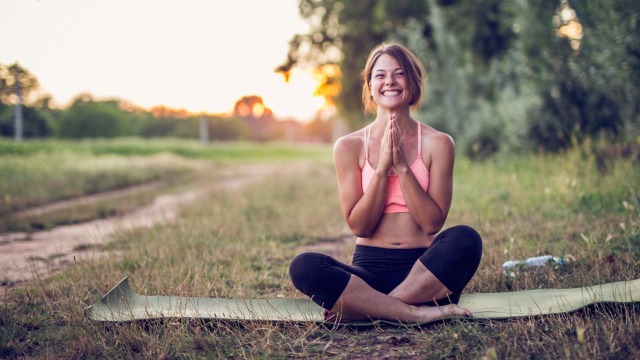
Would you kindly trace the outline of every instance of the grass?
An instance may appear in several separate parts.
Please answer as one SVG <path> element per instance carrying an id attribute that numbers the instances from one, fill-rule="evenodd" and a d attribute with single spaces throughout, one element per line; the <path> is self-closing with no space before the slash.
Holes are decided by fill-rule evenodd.
<path id="1" fill-rule="evenodd" d="M 0 157 L 0 216 L 6 216 L 22 210 L 56 201 L 123 188 L 163 179 L 177 179 L 195 171 L 193 166 L 172 155 L 164 154 L 145 157 L 141 156 L 126 157 L 110 155 L 98 156 L 60 151 L 52 153 L 35 153 L 27 157 L 9 155 Z"/>
<path id="2" fill-rule="evenodd" d="M 290 161 L 303 158 L 324 161 L 329 157 L 321 147 L 315 146 L 295 147 L 285 144 L 235 143 L 218 143 L 203 145 L 198 142 L 172 139 L 146 140 L 125 138 L 114 140 L 98 140 L 78 142 L 66 141 L 32 141 L 21 143 L 0 141 L 0 231 L 37 231 L 61 225 L 121 214 L 150 201 L 155 193 L 147 191 L 146 197 L 142 192 L 135 198 L 129 197 L 124 202 L 116 196 L 109 200 L 96 201 L 92 204 L 60 212 L 35 216 L 23 216 L 19 214 L 25 210 L 54 202 L 161 181 L 163 191 L 176 184 L 192 181 L 200 176 L 213 161 L 218 167 L 243 163 Z"/>
<path id="3" fill-rule="evenodd" d="M 86 222 L 93 220 L 123 215 L 152 202 L 159 194 L 169 191 L 177 185 L 172 182 L 160 182 L 151 186 L 132 193 L 122 193 L 114 192 L 105 197 L 80 203 L 73 201 L 66 203 L 57 203 L 58 206 L 42 210 L 21 213 L 0 217 L 0 233 L 7 232 L 31 232 L 51 229 L 60 226 Z"/>
<path id="4" fill-rule="evenodd" d="M 361 358 L 637 358 L 640 354 L 640 305 L 597 305 L 576 313 L 495 321 L 447 321 L 420 328 L 331 329 L 311 324 L 242 323 L 177 320 L 108 324 L 88 321 L 81 310 L 98 299 L 128 273 L 137 292 L 144 294 L 251 298 L 300 297 L 287 278 L 287 265 L 302 244 L 341 238 L 349 233 L 340 214 L 333 169 L 328 161 L 302 163 L 293 155 L 287 170 L 241 189 L 216 191 L 185 208 L 178 222 L 121 233 L 104 248 L 120 255 L 104 260 L 79 262 L 51 278 L 37 280 L 28 287 L 8 293 L 0 302 L 0 357 L 111 358 Z M 640 167 L 635 159 L 615 158 L 603 168 L 587 153 L 578 149 L 559 156 L 511 155 L 476 164 L 459 157 L 456 167 L 455 196 L 447 226 L 463 223 L 476 227 L 484 238 L 483 258 L 477 274 L 467 288 L 467 292 L 497 292 L 541 288 L 577 287 L 637 278 L 640 271 L 640 218 L 637 195 L 640 191 Z M 547 254 L 572 257 L 573 261 L 560 268 L 544 267 L 522 270 L 507 278 L 500 268 L 503 261 Z M 322 159 L 330 158 L 330 148 L 325 148 Z"/>
<path id="5" fill-rule="evenodd" d="M 183 158 L 212 160 L 221 163 L 230 162 L 235 164 L 239 162 L 274 161 L 279 161 L 295 159 L 316 159 L 327 158 L 326 145 L 317 145 L 293 146 L 289 144 L 273 142 L 268 143 L 246 142 L 214 142 L 204 145 L 197 141 L 191 140 L 164 138 L 160 139 L 118 138 L 120 139 L 72 141 L 57 140 L 35 141 L 20 143 L 4 140 L 0 140 L 0 155 L 27 156 L 39 153 L 51 154 L 49 153 L 67 152 L 77 154 L 132 156 L 145 156 L 169 153 Z"/>

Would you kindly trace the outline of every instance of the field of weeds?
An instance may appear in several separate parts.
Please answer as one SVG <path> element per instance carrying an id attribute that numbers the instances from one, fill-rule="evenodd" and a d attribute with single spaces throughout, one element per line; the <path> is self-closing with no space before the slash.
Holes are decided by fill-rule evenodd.
<path id="1" fill-rule="evenodd" d="M 348 261 L 353 244 L 339 209 L 335 176 L 330 159 L 330 147 L 299 154 L 293 151 L 276 159 L 285 170 L 259 179 L 247 186 L 213 191 L 184 207 L 177 221 L 119 233 L 105 248 L 120 255 L 93 261 L 78 261 L 53 277 L 37 279 L 23 287 L 7 291 L 0 301 L 0 358 L 326 358 L 600 358 L 637 358 L 640 354 L 640 304 L 598 305 L 569 314 L 519 318 L 498 321 L 449 320 L 418 328 L 375 327 L 366 329 L 334 328 L 316 324 L 205 321 L 184 319 L 123 323 L 99 323 L 84 318 L 83 309 L 93 303 L 125 276 L 130 274 L 134 289 L 141 294 L 237 298 L 303 297 L 290 284 L 286 271 L 291 258 L 302 249 L 321 245 Z M 459 157 L 456 164 L 453 206 L 446 227 L 465 223 L 478 229 L 484 239 L 484 252 L 478 273 L 468 286 L 466 292 L 503 292 L 529 289 L 577 287 L 640 277 L 640 166 L 636 158 L 614 157 L 601 162 L 589 151 L 578 149 L 559 155 L 517 155 L 503 156 L 477 163 Z M 571 260 L 566 266 L 523 269 L 507 277 L 501 267 L 504 261 L 548 254 Z M 125 163 L 154 159 L 156 152 L 118 158 Z M 214 173 L 221 163 L 207 156 L 199 158 Z M 183 171 L 185 155 L 175 154 L 177 168 Z M 165 162 L 168 174 L 174 170 L 171 161 Z M 266 162 L 262 155 L 256 155 L 255 162 Z M 252 162 L 250 155 L 237 161 Z M 255 154 L 261 154 L 259 147 L 250 149 Z M 234 164 L 230 157 L 224 165 Z"/>

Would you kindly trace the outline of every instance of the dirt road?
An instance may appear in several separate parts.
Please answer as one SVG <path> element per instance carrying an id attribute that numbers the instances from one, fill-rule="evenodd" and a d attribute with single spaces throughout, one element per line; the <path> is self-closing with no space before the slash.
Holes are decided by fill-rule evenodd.
<path id="1" fill-rule="evenodd" d="M 173 221 L 178 215 L 180 207 L 216 189 L 231 189 L 243 186 L 250 182 L 281 170 L 282 166 L 266 165 L 252 165 L 231 169 L 229 173 L 203 186 L 180 193 L 159 196 L 150 204 L 123 216 L 96 220 L 80 224 L 58 227 L 50 230 L 32 233 L 11 233 L 0 235 L 0 287 L 11 287 L 31 280 L 35 278 L 48 276 L 80 259 L 95 259 L 108 255 L 100 250 L 100 245 L 106 243 L 115 232 L 142 227 L 150 227 L 161 222 Z M 79 203 L 86 202 L 85 198 L 73 200 Z M 70 206 L 74 203 L 67 200 L 65 205 Z M 56 208 L 56 204 L 46 206 Z M 123 192 L 132 191 L 124 188 Z"/>

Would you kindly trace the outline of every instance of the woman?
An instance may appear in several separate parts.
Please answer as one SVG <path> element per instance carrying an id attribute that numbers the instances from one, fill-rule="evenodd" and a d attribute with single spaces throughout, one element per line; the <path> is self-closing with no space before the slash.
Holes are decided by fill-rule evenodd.
<path id="1" fill-rule="evenodd" d="M 344 264 L 324 254 L 311 252 L 296 255 L 290 266 L 290 275 L 295 286 L 325 309 L 325 318 L 345 322 L 360 319 L 375 318 L 405 322 L 425 322 L 451 315 L 470 317 L 471 312 L 456 305 L 464 288 L 477 270 L 482 252 L 482 241 L 476 231 L 467 226 L 452 227 L 438 234 L 446 220 L 452 199 L 454 156 L 454 143 L 451 137 L 413 119 L 409 111 L 419 104 L 423 93 L 423 69 L 418 59 L 403 46 L 383 43 L 372 50 L 363 72 L 363 101 L 366 111 L 375 112 L 376 119 L 364 128 L 337 140 L 334 147 L 334 155 L 341 207 L 346 220 L 357 239 L 352 265 Z"/>

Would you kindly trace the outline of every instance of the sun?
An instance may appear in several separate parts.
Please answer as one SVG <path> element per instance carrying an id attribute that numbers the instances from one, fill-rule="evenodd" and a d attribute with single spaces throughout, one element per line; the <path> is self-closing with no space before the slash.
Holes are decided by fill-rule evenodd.
<path id="1" fill-rule="evenodd" d="M 276 81 L 270 83 L 270 87 L 261 92 L 263 97 L 265 106 L 271 109 L 276 117 L 283 119 L 291 118 L 303 122 L 307 122 L 313 119 L 320 110 L 329 105 L 322 94 L 318 94 L 317 90 L 320 84 L 318 79 L 314 72 L 301 69 L 293 69 L 290 74 L 289 81 L 285 81 L 282 75 L 274 73 L 273 76 Z"/>

